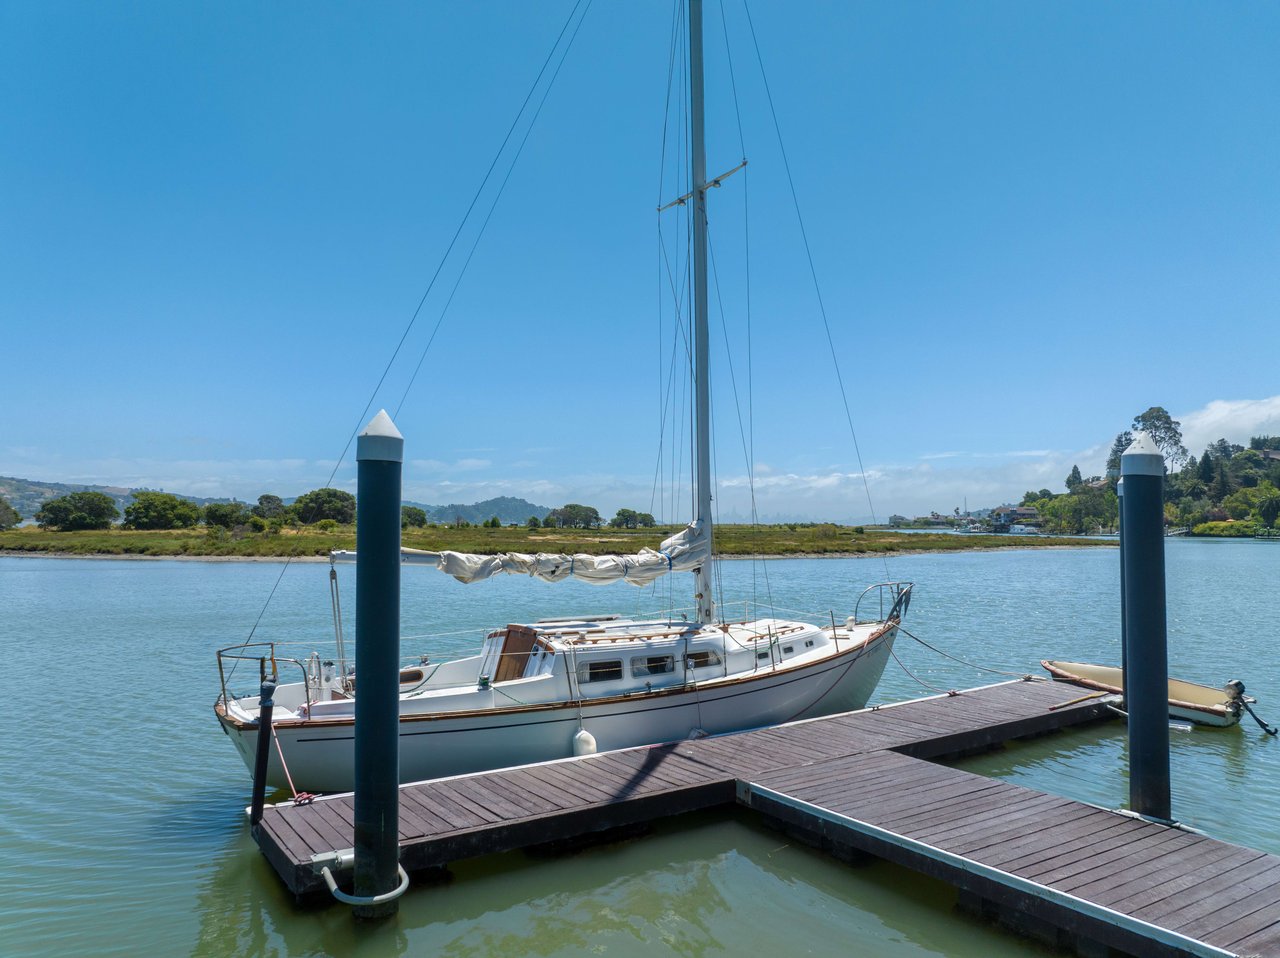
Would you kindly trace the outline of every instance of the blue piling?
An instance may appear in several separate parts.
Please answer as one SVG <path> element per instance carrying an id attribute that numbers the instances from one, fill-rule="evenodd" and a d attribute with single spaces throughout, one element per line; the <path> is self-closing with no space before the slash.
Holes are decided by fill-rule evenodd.
<path id="1" fill-rule="evenodd" d="M 393 891 L 399 883 L 398 836 L 401 479 L 404 440 L 384 410 L 379 412 L 358 437 L 356 616 L 356 658 L 354 838 L 354 893 L 359 898 L 372 898 Z M 395 914 L 399 904 L 394 900 L 355 906 L 356 917 L 373 918 Z"/>
<path id="2" fill-rule="evenodd" d="M 261 821 L 264 809 L 267 771 L 272 738 L 273 695 L 277 685 L 274 679 L 263 678 L 260 689 L 258 733 L 255 756 L 251 801 L 250 825 L 255 828 Z M 265 660 L 262 667 L 265 673 Z"/>
<path id="3" fill-rule="evenodd" d="M 1122 477 L 1117 482 L 1119 545 L 1121 600 L 1121 665 L 1122 675 L 1127 675 L 1128 642 L 1125 624 L 1126 604 L 1126 583 L 1124 570 L 1125 552 L 1124 523 L 1124 483 Z M 1128 711 L 1127 693 L 1122 686 L 1122 696 L 1121 708 Z"/>
<path id="4" fill-rule="evenodd" d="M 1124 487 L 1122 521 L 1125 656 L 1130 768 L 1130 807 L 1136 812 L 1157 819 L 1171 819 L 1170 754 L 1168 715 L 1168 681 L 1163 499 L 1164 457 L 1149 435 L 1139 432 L 1135 441 L 1121 457 L 1121 474 Z"/>

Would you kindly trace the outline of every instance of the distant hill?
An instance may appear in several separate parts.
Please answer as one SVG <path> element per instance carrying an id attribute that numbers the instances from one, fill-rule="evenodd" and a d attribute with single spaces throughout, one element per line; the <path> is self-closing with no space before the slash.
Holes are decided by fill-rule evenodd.
<path id="1" fill-rule="evenodd" d="M 542 520 L 552 510 L 548 507 L 536 505 L 524 499 L 504 496 L 490 499 L 468 505 L 458 504 L 435 506 L 406 501 L 406 505 L 416 506 L 426 511 L 430 523 L 449 524 L 462 520 L 476 525 L 496 516 L 503 524 L 524 523 L 533 515 Z"/>
<path id="2" fill-rule="evenodd" d="M 75 492 L 90 491 L 103 493 L 112 498 L 121 511 L 132 502 L 134 493 L 147 490 L 113 486 L 92 485 L 39 481 L 0 476 L 0 495 L 10 503 L 25 520 L 31 520 L 44 502 Z M 201 506 L 216 502 L 229 502 L 229 499 L 206 498 L 182 496 Z"/>
<path id="3" fill-rule="evenodd" d="M 87 485 L 39 481 L 0 476 L 0 495 L 14 507 L 25 520 L 31 520 L 44 502 L 75 492 L 84 491 L 101 492 L 111 497 L 121 511 L 132 502 L 134 493 L 147 490 L 113 486 Z M 472 504 L 454 504 L 435 506 L 406 501 L 405 505 L 413 505 L 423 509 L 432 523 L 450 524 L 460 519 L 476 525 L 496 515 L 504 524 L 525 523 L 531 515 L 543 519 L 552 510 L 548 507 L 536 505 L 523 499 L 503 496 Z M 201 506 L 233 501 L 227 498 L 204 498 L 192 496 L 181 496 Z M 294 501 L 294 497 L 285 499 L 286 504 Z"/>

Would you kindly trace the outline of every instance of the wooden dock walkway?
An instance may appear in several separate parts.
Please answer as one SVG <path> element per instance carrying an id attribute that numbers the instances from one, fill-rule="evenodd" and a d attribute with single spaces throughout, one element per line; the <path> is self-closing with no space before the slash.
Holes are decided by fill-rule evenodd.
<path id="1" fill-rule="evenodd" d="M 538 845 L 693 811 L 737 803 L 756 810 L 801 839 L 841 854 L 871 854 L 947 881 L 961 890 L 962 903 L 1029 934 L 1102 955 L 1108 947 L 1135 955 L 1280 955 L 1280 857 L 928 762 L 1107 717 L 1107 704 L 1097 698 L 1078 702 L 1079 688 L 1046 682 L 1021 681 L 733 735 L 614 752 L 402 786 L 400 817 L 401 863 L 410 872 L 480 855 Z M 259 845 L 292 892 L 301 895 L 324 888 L 318 865 L 353 845 L 353 802 L 350 794 L 268 807 L 256 835 Z"/>

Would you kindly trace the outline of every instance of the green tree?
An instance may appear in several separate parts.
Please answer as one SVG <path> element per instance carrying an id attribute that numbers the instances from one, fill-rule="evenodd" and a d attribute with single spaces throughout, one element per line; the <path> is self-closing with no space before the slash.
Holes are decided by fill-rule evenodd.
<path id="1" fill-rule="evenodd" d="M 653 515 L 646 513 L 638 513 L 636 521 L 638 526 L 642 528 L 652 528 L 656 526 L 656 521 Z"/>
<path id="2" fill-rule="evenodd" d="M 1253 509 L 1253 503 L 1246 490 L 1240 490 L 1222 499 L 1222 507 L 1230 518 L 1234 520 L 1242 520 L 1249 516 Z"/>
<path id="3" fill-rule="evenodd" d="M 1207 486 L 1213 481 L 1215 475 L 1213 459 L 1207 447 L 1197 465 L 1197 476 L 1199 480 Z"/>
<path id="4" fill-rule="evenodd" d="M 542 524 L 537 516 L 531 515 L 527 521 L 526 524 L 527 529 L 532 530 L 536 530 L 540 528 Z"/>
<path id="5" fill-rule="evenodd" d="M 1233 482 L 1239 487 L 1255 487 L 1261 482 L 1266 471 L 1266 461 L 1260 452 L 1250 449 L 1242 449 L 1236 447 L 1240 450 L 1233 454 L 1228 463 L 1228 470 Z"/>
<path id="6" fill-rule="evenodd" d="M 356 499 L 352 494 L 330 487 L 324 487 L 304 494 L 295 501 L 289 510 L 304 524 L 313 524 L 324 519 L 331 519 L 342 524 L 351 524 L 355 521 Z"/>
<path id="7" fill-rule="evenodd" d="M 1207 447 L 1215 459 L 1220 459 L 1229 460 L 1239 453 L 1244 451 L 1244 447 L 1238 444 L 1230 443 L 1226 438 L 1221 438 Z"/>
<path id="8" fill-rule="evenodd" d="M 1217 502 L 1221 502 L 1233 493 L 1233 485 L 1225 462 L 1219 461 L 1216 464 L 1215 477 L 1210 487 L 1210 496 Z"/>
<path id="9" fill-rule="evenodd" d="M 1280 490 L 1268 483 L 1256 505 L 1256 511 L 1258 516 L 1267 527 L 1274 527 L 1277 519 L 1280 518 Z"/>
<path id="10" fill-rule="evenodd" d="M 1188 457 L 1188 453 L 1182 442 L 1179 422 L 1174 420 L 1164 408 L 1159 406 L 1150 408 L 1134 418 L 1131 428 L 1135 431 L 1142 431 L 1148 433 L 1164 455 L 1167 463 L 1173 466 L 1180 466 Z"/>
<path id="11" fill-rule="evenodd" d="M 597 510 L 593 507 L 570 503 L 557 510 L 552 510 L 548 518 L 554 517 L 559 525 L 566 528 L 581 528 L 586 529 L 597 528 L 601 525 L 602 520 Z"/>
<path id="12" fill-rule="evenodd" d="M 247 523 L 250 516 L 250 512 L 243 503 L 237 502 L 229 503 L 212 503 L 205 506 L 203 510 L 203 517 L 207 526 L 225 528 L 230 529 Z"/>
<path id="13" fill-rule="evenodd" d="M 502 522 L 496 515 L 491 517 L 482 524 L 484 528 L 495 528 L 493 529 L 501 528 Z"/>
<path id="14" fill-rule="evenodd" d="M 542 528 L 553 529 L 558 528 L 559 522 L 558 518 L 556 515 L 556 510 L 552 510 L 547 516 L 542 519 Z"/>
<path id="15" fill-rule="evenodd" d="M 1178 503 L 1177 525 L 1188 528 L 1204 523 L 1208 517 L 1209 505 L 1206 499 L 1200 498 L 1187 500 Z"/>
<path id="16" fill-rule="evenodd" d="M 135 493 L 132 502 L 125 508 L 123 526 L 130 529 L 147 530 L 158 530 L 193 527 L 198 524 L 201 516 L 200 506 L 190 501 L 169 493 L 144 491 Z"/>
<path id="17" fill-rule="evenodd" d="M 1072 469 L 1065 481 L 1065 486 L 1069 492 L 1075 493 L 1084 482 L 1083 478 L 1078 466 L 1073 464 Z"/>
<path id="18" fill-rule="evenodd" d="M 402 529 L 412 528 L 421 528 L 426 526 L 427 522 L 427 516 L 424 510 L 418 507 L 402 505 L 401 512 L 401 521 Z"/>
<path id="19" fill-rule="evenodd" d="M 0 496 L 0 531 L 7 530 L 13 528 L 23 519 L 16 509 L 4 498 Z"/>
<path id="20" fill-rule="evenodd" d="M 1120 464 L 1121 456 L 1133 441 L 1132 431 L 1126 430 L 1117 435 L 1114 440 L 1106 463 L 1106 472 L 1109 478 L 1118 478 L 1120 474 Z"/>
<path id="21" fill-rule="evenodd" d="M 34 517 L 41 528 L 54 528 L 63 531 L 106 529 L 120 514 L 113 500 L 102 492 L 75 492 L 44 503 Z"/>
<path id="22" fill-rule="evenodd" d="M 259 495 L 257 504 L 251 510 L 254 515 L 264 519 L 270 519 L 282 517 L 285 513 L 286 508 L 281 498 L 270 494 Z"/>
<path id="23" fill-rule="evenodd" d="M 622 528 L 633 529 L 637 527 L 638 513 L 633 510 L 623 508 L 618 510 L 615 516 L 609 521 L 609 525 L 614 528 Z"/>

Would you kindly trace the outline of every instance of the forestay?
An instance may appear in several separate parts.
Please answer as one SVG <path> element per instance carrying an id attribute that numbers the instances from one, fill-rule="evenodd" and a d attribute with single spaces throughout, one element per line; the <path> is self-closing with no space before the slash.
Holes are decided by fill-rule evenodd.
<path id="1" fill-rule="evenodd" d="M 405 548 L 401 549 L 402 563 L 434 567 L 465 583 L 477 582 L 501 574 L 522 574 L 552 582 L 573 578 L 592 584 L 602 585 L 622 581 L 639 586 L 648 584 L 669 572 L 692 571 L 701 567 L 711 556 L 710 536 L 702 523 L 694 522 L 678 533 L 664 540 L 658 550 L 644 548 L 635 554 L 598 556 L 588 555 L 503 553 L 492 555 L 469 554 L 450 551 L 435 552 Z M 356 561 L 356 552 L 338 550 L 331 553 L 333 561 Z"/>

